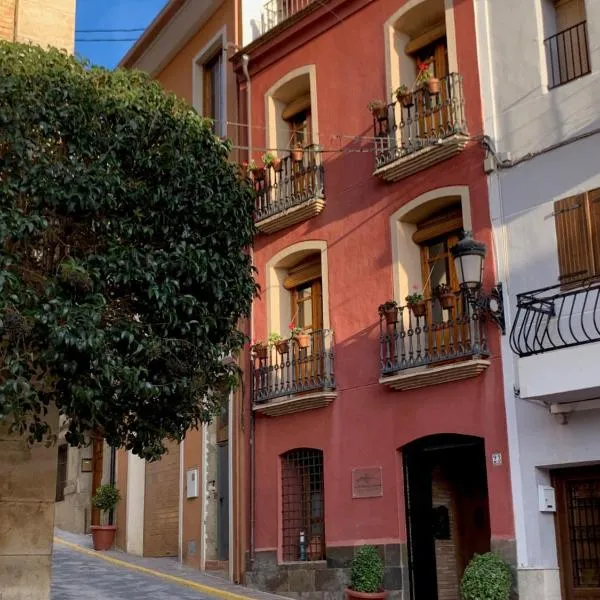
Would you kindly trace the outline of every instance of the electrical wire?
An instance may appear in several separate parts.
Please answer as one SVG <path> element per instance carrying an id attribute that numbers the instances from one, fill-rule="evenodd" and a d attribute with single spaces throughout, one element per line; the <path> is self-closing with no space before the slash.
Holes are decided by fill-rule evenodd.
<path id="1" fill-rule="evenodd" d="M 137 41 L 138 38 L 97 38 L 91 39 L 75 38 L 75 41 L 80 43 L 84 42 L 128 42 Z"/>
<path id="2" fill-rule="evenodd" d="M 116 28 L 100 28 L 98 29 L 76 29 L 74 33 L 123 33 L 138 32 L 142 32 L 146 29 L 142 28 L 126 28 L 122 29 Z"/>

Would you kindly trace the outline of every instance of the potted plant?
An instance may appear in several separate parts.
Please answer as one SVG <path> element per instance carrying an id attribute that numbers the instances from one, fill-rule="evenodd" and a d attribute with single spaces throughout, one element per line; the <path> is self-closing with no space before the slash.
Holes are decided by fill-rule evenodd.
<path id="1" fill-rule="evenodd" d="M 289 325 L 291 335 L 291 339 L 295 340 L 295 341 L 300 349 L 308 348 L 310 345 L 310 335 L 304 332 L 303 328 L 297 327 L 292 321 Z"/>
<path id="2" fill-rule="evenodd" d="M 98 487 L 95 494 L 92 499 L 93 505 L 101 511 L 102 519 L 104 521 L 108 512 L 115 509 L 120 499 L 120 494 L 117 488 L 111 484 L 105 484 Z M 93 546 L 96 551 L 102 551 L 109 550 L 113 545 L 116 532 L 116 526 L 105 524 L 91 527 Z"/>
<path id="3" fill-rule="evenodd" d="M 265 167 L 261 167 L 257 166 L 254 160 L 251 160 L 248 165 L 248 169 L 252 176 L 255 181 L 261 181 L 265 179 L 266 172 Z"/>
<path id="4" fill-rule="evenodd" d="M 380 100 L 372 100 L 368 103 L 367 107 L 369 110 L 378 121 L 382 121 L 387 119 L 387 107 L 386 103 Z"/>
<path id="5" fill-rule="evenodd" d="M 389 300 L 379 306 L 378 310 L 380 317 L 385 317 L 386 322 L 388 325 L 396 323 L 398 320 L 398 306 L 395 300 Z"/>
<path id="6" fill-rule="evenodd" d="M 440 80 L 432 75 L 428 68 L 430 63 L 429 62 L 419 64 L 419 69 L 420 69 L 418 78 L 423 87 L 432 95 L 436 95 L 440 93 Z M 424 66 L 426 68 L 420 68 Z"/>
<path id="7" fill-rule="evenodd" d="M 413 94 L 411 90 L 405 84 L 401 84 L 393 93 L 393 94 L 400 103 L 406 108 L 413 106 Z"/>
<path id="8" fill-rule="evenodd" d="M 455 295 L 447 284 L 440 284 L 434 289 L 434 294 L 438 299 L 442 308 L 448 310 L 454 308 L 454 301 Z"/>
<path id="9" fill-rule="evenodd" d="M 460 586 L 461 600 L 509 600 L 512 586 L 512 575 L 510 567 L 496 554 L 489 552 L 481 555 L 475 554 L 465 569 Z"/>
<path id="10" fill-rule="evenodd" d="M 266 359 L 268 355 L 268 345 L 262 341 L 252 343 L 251 347 L 251 351 L 254 352 L 258 359 Z"/>
<path id="11" fill-rule="evenodd" d="M 289 339 L 283 338 L 280 334 L 276 333 L 272 333 L 269 335 L 268 342 L 269 346 L 275 346 L 278 352 L 283 355 L 288 352 L 289 348 Z"/>
<path id="12" fill-rule="evenodd" d="M 346 589 L 346 595 L 348 600 L 358 599 L 379 600 L 384 600 L 388 594 L 383 588 L 384 569 L 382 560 L 374 546 L 368 545 L 364 545 L 357 550 L 353 559 L 351 567 L 351 580 L 350 587 Z"/>
<path id="13" fill-rule="evenodd" d="M 413 313 L 414 317 L 423 317 L 426 313 L 426 306 L 423 294 L 416 289 L 418 288 L 412 288 L 414 289 L 413 293 L 406 296 L 406 301 L 408 306 Z"/>
<path id="14" fill-rule="evenodd" d="M 303 159 L 304 149 L 300 144 L 296 144 L 292 149 L 291 152 L 292 160 L 296 162 L 301 162 Z"/>
<path id="15" fill-rule="evenodd" d="M 282 170 L 282 160 L 269 151 L 265 153 L 262 157 L 263 164 L 267 167 L 271 167 L 278 172 Z"/>

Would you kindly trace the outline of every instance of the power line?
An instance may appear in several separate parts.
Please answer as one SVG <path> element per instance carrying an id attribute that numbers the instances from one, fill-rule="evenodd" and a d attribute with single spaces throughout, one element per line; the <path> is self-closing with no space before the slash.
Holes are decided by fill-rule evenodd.
<path id="1" fill-rule="evenodd" d="M 75 29 L 76 33 L 111 33 L 116 32 L 120 33 L 133 32 L 142 32 L 146 29 L 142 28 L 131 28 L 127 29 L 127 28 L 123 29 L 113 28 L 102 28 L 100 29 Z"/>
<path id="2" fill-rule="evenodd" d="M 102 38 L 88 39 L 76 38 L 75 41 L 78 42 L 128 42 L 137 41 L 139 38 Z"/>

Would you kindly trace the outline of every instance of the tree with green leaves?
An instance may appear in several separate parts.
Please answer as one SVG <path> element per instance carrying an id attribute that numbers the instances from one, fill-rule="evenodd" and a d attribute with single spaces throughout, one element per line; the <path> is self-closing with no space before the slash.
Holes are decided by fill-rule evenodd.
<path id="1" fill-rule="evenodd" d="M 92 67 L 60 51 L 0 42 L 0 418 L 34 442 L 54 436 L 46 415 L 52 403 L 69 419 L 68 443 L 83 444 L 89 431 L 99 432 L 112 446 L 122 446 L 147 459 L 163 454 L 165 439 L 181 440 L 188 429 L 210 420 L 219 408 L 220 396 L 214 390 L 228 391 L 237 367 L 222 359 L 239 351 L 245 341 L 237 322 L 248 314 L 257 288 L 248 250 L 253 238 L 253 192 L 236 166 L 228 160 L 231 146 L 211 133 L 211 124 L 142 73 Z"/>

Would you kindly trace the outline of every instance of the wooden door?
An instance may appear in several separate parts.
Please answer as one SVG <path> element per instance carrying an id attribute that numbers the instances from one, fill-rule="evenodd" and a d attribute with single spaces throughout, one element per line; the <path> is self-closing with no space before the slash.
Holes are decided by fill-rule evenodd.
<path id="1" fill-rule="evenodd" d="M 564 600 L 600 600 L 600 466 L 580 469 L 565 469 L 553 473 L 553 483 L 556 490 L 557 510 L 555 518 L 560 571 L 562 583 Z"/>
<path id="2" fill-rule="evenodd" d="M 92 442 L 92 488 L 91 492 L 92 496 L 95 495 L 97 488 L 102 484 L 103 470 L 103 452 L 104 442 L 103 438 L 95 437 Z M 92 504 L 91 521 L 91 525 L 101 525 L 101 512 Z"/>
<path id="3" fill-rule="evenodd" d="M 296 344 L 291 345 L 296 366 L 294 374 L 299 385 L 308 384 L 316 377 L 322 374 L 324 345 L 322 335 L 318 334 L 323 328 L 322 291 L 322 281 L 320 277 L 301 284 L 292 290 L 292 310 L 293 320 L 305 333 L 312 334 L 310 347 L 301 350 Z"/>

